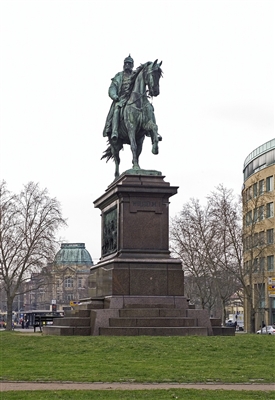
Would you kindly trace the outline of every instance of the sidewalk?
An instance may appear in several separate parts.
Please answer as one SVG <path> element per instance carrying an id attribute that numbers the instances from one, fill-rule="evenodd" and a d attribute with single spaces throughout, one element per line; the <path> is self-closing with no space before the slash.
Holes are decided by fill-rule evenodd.
<path id="1" fill-rule="evenodd" d="M 25 328 L 24 329 L 16 327 L 13 331 L 14 332 L 30 333 L 34 333 L 34 330 L 33 327 Z M 36 332 L 35 333 L 41 333 L 39 328 L 36 328 Z M 1 328 L 0 327 L 0 332 L 3 331 L 5 331 L 5 329 Z"/>
<path id="2" fill-rule="evenodd" d="M 275 387 L 275 384 L 211 384 L 213 383 L 205 384 L 171 384 L 155 383 L 151 384 L 135 383 L 91 383 L 57 382 L 0 382 L 0 392 L 15 390 L 16 391 L 24 390 L 28 391 L 33 390 L 143 390 L 166 389 L 164 390 L 173 389 L 197 389 L 216 390 L 220 389 L 225 390 L 235 390 L 240 391 L 244 390 L 257 391 L 274 391 Z"/>

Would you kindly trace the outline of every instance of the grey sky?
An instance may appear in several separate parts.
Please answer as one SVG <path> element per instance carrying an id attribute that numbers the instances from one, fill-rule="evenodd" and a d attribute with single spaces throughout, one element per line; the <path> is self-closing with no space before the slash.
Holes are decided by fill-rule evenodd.
<path id="1" fill-rule="evenodd" d="M 93 208 L 93 203 L 106 189 L 113 179 L 114 165 L 99 160 L 107 145 L 102 132 L 111 101 L 108 96 L 109 80 L 122 69 L 123 60 L 130 52 L 135 61 L 135 67 L 147 61 L 162 60 L 164 75 L 160 82 L 160 95 L 153 100 L 159 132 L 163 138 L 158 156 L 152 155 L 149 137 L 145 140 L 140 162 L 141 168 L 160 170 L 172 185 L 179 186 L 179 193 L 171 198 L 170 215 L 175 215 L 190 197 L 203 198 L 220 183 L 240 194 L 242 183 L 242 170 L 244 159 L 255 148 L 274 137 L 274 1 L 146 0 L 79 1 L 73 0 L 35 1 L 1 1 L 0 3 L 0 80 L 1 178 L 6 180 L 11 190 L 19 191 L 23 184 L 32 180 L 49 189 L 51 195 L 58 198 L 62 204 L 64 216 L 68 218 L 68 228 L 60 233 L 64 240 L 72 242 L 84 242 L 95 262 L 100 256 L 100 211 Z M 121 171 L 131 168 L 131 153 L 128 145 L 121 154 Z"/>

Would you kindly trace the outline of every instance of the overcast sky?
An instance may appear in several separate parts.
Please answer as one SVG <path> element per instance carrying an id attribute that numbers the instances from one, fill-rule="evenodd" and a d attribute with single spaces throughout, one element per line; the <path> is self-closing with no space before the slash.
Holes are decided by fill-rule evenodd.
<path id="1" fill-rule="evenodd" d="M 17 192 L 29 181 L 39 182 L 42 188 L 48 188 L 50 195 L 60 200 L 68 228 L 59 233 L 64 242 L 84 242 L 95 263 L 100 259 L 100 211 L 93 206 L 93 202 L 102 195 L 114 178 L 114 163 L 99 160 L 106 147 L 106 139 L 101 136 L 111 101 L 107 94 L 111 78 L 122 69 L 124 59 L 130 52 L 136 66 L 147 61 L 162 60 L 163 76 L 160 82 L 160 95 L 153 100 L 159 132 L 163 139 L 157 156 L 151 154 L 150 138 L 146 138 L 140 160 L 140 168 L 160 170 L 172 186 L 179 186 L 178 194 L 170 199 L 170 217 L 174 216 L 192 196 L 204 201 L 206 195 L 221 183 L 239 194 L 243 183 L 242 168 L 246 156 L 257 147 L 274 137 L 274 1 L 176 0 L 46 0 L 0 0 L 0 134 L 0 178 L 6 180 L 9 190 Z M 121 155 L 121 172 L 131 168 L 130 146 L 126 146 Z"/>

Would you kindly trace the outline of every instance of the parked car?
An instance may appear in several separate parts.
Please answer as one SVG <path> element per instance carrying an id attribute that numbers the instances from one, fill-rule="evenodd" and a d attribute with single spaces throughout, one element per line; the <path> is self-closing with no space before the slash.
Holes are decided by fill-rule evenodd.
<path id="1" fill-rule="evenodd" d="M 233 321 L 229 321 L 227 322 L 226 322 L 225 326 L 228 327 L 236 327 L 236 325 Z"/>
<path id="2" fill-rule="evenodd" d="M 275 335 L 275 330 L 274 326 L 269 325 L 267 326 L 266 326 L 257 331 L 257 334 L 264 334 Z"/>

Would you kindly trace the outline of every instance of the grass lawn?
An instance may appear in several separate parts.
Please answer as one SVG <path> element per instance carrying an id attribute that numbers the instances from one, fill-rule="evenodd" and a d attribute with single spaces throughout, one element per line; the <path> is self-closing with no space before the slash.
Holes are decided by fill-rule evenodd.
<path id="1" fill-rule="evenodd" d="M 197 337 L 193 336 L 185 337 L 66 337 L 23 334 L 19 332 L 8 332 L 2 331 L 0 335 L 0 344 L 2 365 L 0 380 L 45 381 L 107 382 L 174 382 L 183 383 L 206 382 L 241 383 L 274 383 L 274 362 L 275 340 L 274 336 L 254 335 L 238 335 L 230 337 Z"/>
<path id="2" fill-rule="evenodd" d="M 0 380 L 21 381 L 64 381 L 87 382 L 154 382 L 203 383 L 207 382 L 226 383 L 273 383 L 275 367 L 274 359 L 275 343 L 274 336 L 254 335 L 243 334 L 230 337 L 103 337 L 70 337 L 48 336 L 2 331 L 0 335 L 1 365 Z M 1 392 L 0 400 L 21 399 L 146 399 L 198 399 L 202 397 L 206 399 L 275 399 L 274 393 L 258 392 L 212 391 L 185 389 L 168 389 L 170 390 L 114 391 L 70 391 Z"/>
<path id="3" fill-rule="evenodd" d="M 35 391 L 29 392 L 23 391 L 2 393 L 4 397 L 1 397 L 1 400 L 51 400 L 72 400 L 70 399 L 79 400 L 154 400 L 173 400 L 177 399 L 182 400 L 262 400 L 275 400 L 275 393 L 273 392 L 234 391 L 222 390 L 213 391 L 189 389 L 172 389 L 170 390 L 157 390 L 123 391 L 119 390 L 111 391 L 47 391 Z"/>

